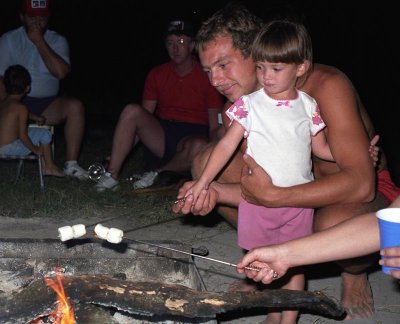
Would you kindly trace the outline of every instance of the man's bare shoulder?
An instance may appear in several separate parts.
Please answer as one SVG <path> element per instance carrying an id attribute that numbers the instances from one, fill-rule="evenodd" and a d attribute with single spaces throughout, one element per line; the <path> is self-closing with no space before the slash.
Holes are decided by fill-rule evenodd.
<path id="1" fill-rule="evenodd" d="M 347 93 L 352 96 L 356 92 L 351 82 L 348 78 L 343 72 L 336 68 L 331 66 L 319 64 L 315 64 L 312 72 L 307 79 L 300 89 L 304 91 L 308 94 L 313 97 L 318 101 L 318 99 L 324 101 L 329 98 L 333 95 L 335 96 L 339 93 Z"/>
<path id="2" fill-rule="evenodd" d="M 346 75 L 338 69 L 332 66 L 325 65 L 319 64 L 314 64 L 314 68 L 307 81 L 307 83 L 310 82 L 314 86 L 320 85 L 335 83 L 343 82 L 348 83 L 350 82 Z"/>

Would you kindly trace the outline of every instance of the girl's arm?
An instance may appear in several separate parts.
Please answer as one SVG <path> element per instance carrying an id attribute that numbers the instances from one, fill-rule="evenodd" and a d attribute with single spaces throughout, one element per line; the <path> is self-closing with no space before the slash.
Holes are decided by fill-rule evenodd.
<path id="1" fill-rule="evenodd" d="M 321 130 L 321 131 L 311 138 L 311 145 L 312 153 L 319 158 L 325 160 L 330 161 L 334 161 L 327 139 L 323 130 Z"/>
<path id="2" fill-rule="evenodd" d="M 208 160 L 205 168 L 199 179 L 195 182 L 193 186 L 186 192 L 185 197 L 193 193 L 193 202 L 197 201 L 196 200 L 202 189 L 207 189 L 212 181 L 222 169 L 230 159 L 237 148 L 244 135 L 244 130 L 242 126 L 237 122 L 233 121 L 226 133 L 216 145 L 213 150 Z"/>

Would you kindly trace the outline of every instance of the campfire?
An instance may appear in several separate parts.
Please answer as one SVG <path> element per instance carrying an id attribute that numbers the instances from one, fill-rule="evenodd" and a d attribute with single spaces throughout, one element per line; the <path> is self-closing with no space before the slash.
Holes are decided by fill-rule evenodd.
<path id="1" fill-rule="evenodd" d="M 216 323 L 216 315 L 222 313 L 241 309 L 279 307 L 307 309 L 331 317 L 338 318 L 344 313 L 340 305 L 320 292 L 274 290 L 250 293 L 242 292 L 207 292 L 197 269 L 190 254 L 192 247 L 175 241 L 148 241 L 157 245 L 169 246 L 171 250 L 162 249 L 147 244 L 122 242 L 118 244 L 112 244 L 106 241 L 94 239 L 76 239 L 65 242 L 49 239 L 40 240 L 28 239 L 2 239 L 0 243 L 0 307 L 0 323 L 79 323 L 90 322 L 90 318 L 84 321 L 83 316 L 88 316 L 92 312 L 102 312 L 103 319 L 96 322 L 117 322 L 116 315 L 127 316 L 130 323 L 177 321 L 181 323 Z M 63 275 L 53 270 L 57 267 L 63 268 Z M 188 255 L 174 252 L 173 250 L 186 251 Z M 87 311 L 89 305 L 91 310 Z"/>
<path id="2" fill-rule="evenodd" d="M 75 319 L 73 307 L 70 302 L 68 297 L 65 292 L 62 280 L 63 276 L 61 269 L 57 268 L 55 271 L 56 275 L 55 279 L 48 277 L 44 278 L 45 283 L 51 288 L 55 291 L 57 300 L 57 308 L 52 312 L 48 315 L 42 316 L 38 319 L 32 320 L 29 324 L 43 324 L 47 323 L 62 324 L 75 324 Z"/>

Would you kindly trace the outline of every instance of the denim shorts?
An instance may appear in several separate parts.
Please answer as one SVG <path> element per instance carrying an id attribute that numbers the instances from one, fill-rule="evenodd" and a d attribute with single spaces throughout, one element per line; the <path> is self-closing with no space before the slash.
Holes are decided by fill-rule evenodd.
<path id="1" fill-rule="evenodd" d="M 50 131 L 46 129 L 42 128 L 32 127 L 28 127 L 28 135 L 34 145 L 37 146 L 41 144 L 50 144 L 52 140 L 52 135 Z M 11 143 L 4 146 L 0 147 L 0 154 L 10 155 L 23 156 L 30 154 L 31 152 L 22 142 L 19 138 Z"/>

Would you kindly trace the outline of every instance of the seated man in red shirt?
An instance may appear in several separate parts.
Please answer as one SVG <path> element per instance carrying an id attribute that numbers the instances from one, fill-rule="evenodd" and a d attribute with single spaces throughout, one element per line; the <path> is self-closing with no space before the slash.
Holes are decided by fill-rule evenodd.
<path id="1" fill-rule="evenodd" d="M 147 76 L 144 88 L 142 105 L 128 104 L 122 111 L 114 133 L 112 151 L 106 173 L 102 175 L 95 186 L 97 191 L 116 190 L 119 184 L 118 177 L 124 161 L 134 146 L 140 141 L 157 157 L 161 159 L 161 167 L 155 171 L 147 172 L 140 178 L 133 183 L 135 189 L 151 186 L 157 178 L 167 171 L 172 171 L 176 173 L 184 173 L 189 171 L 194 157 L 210 140 L 215 140 L 218 127 L 218 116 L 223 105 L 223 98 L 210 83 L 206 74 L 202 69 L 198 61 L 192 54 L 194 47 L 193 32 L 191 24 L 186 21 L 173 21 L 169 24 L 165 40 L 165 44 L 170 58 L 169 62 L 160 65 L 152 69 Z"/>

